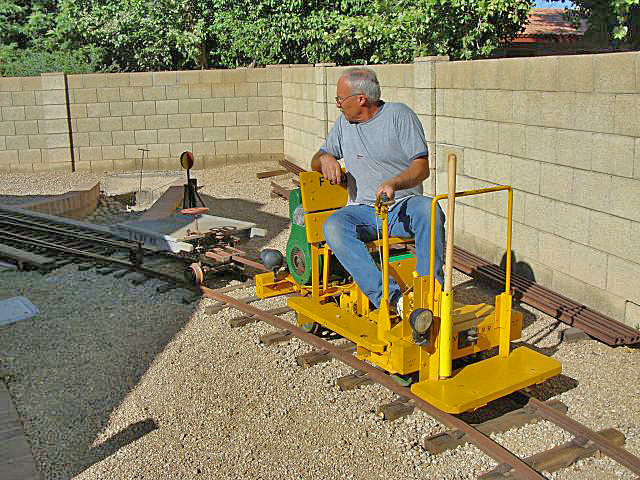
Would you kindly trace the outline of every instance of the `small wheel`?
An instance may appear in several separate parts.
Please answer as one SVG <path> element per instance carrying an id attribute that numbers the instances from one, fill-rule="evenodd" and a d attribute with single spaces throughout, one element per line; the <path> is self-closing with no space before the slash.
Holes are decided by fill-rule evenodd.
<path id="1" fill-rule="evenodd" d="M 312 323 L 308 323 L 301 325 L 302 331 L 303 329 L 306 333 L 317 334 L 320 329 L 320 324 L 316 322 L 310 322 Z"/>
<path id="2" fill-rule="evenodd" d="M 196 286 L 200 286 L 204 281 L 204 273 L 200 264 L 200 263 L 195 262 L 190 265 L 191 272 L 193 277 L 195 281 Z"/>

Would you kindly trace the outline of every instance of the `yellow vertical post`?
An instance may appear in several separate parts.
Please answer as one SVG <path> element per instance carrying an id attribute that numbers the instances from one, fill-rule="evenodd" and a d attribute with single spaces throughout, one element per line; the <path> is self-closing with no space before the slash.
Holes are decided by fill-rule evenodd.
<path id="1" fill-rule="evenodd" d="M 512 299 L 510 288 L 511 274 L 511 262 L 512 226 L 513 192 L 510 187 L 508 190 L 508 210 L 507 233 L 506 261 L 505 284 L 505 291 L 496 298 L 496 307 L 499 317 L 500 334 L 499 339 L 499 356 L 506 357 L 509 355 L 510 351 Z"/>
<path id="2" fill-rule="evenodd" d="M 326 244 L 323 249 L 323 289 L 326 291 L 329 285 L 328 278 L 329 280 L 329 274 L 330 252 L 330 248 Z"/>
<path id="3" fill-rule="evenodd" d="M 376 214 L 381 217 L 382 221 L 382 285 L 383 289 L 378 318 L 377 327 L 378 339 L 386 339 L 391 329 L 391 325 L 389 307 L 389 246 L 388 223 L 388 206 L 380 202 L 376 208 Z"/>
<path id="4" fill-rule="evenodd" d="M 320 297 L 319 286 L 319 247 L 315 244 L 311 244 L 311 248 L 312 278 L 312 298 L 317 301 L 318 301 Z"/>
<path id="5" fill-rule="evenodd" d="M 447 238 L 445 259 L 445 274 L 444 291 L 442 295 L 441 310 L 440 351 L 440 377 L 445 378 L 451 376 L 452 368 L 452 348 L 453 328 L 451 314 L 453 301 L 452 280 L 454 235 L 455 194 L 456 184 L 456 165 L 457 159 L 455 154 L 449 154 L 448 159 L 448 195 L 447 218 Z"/>

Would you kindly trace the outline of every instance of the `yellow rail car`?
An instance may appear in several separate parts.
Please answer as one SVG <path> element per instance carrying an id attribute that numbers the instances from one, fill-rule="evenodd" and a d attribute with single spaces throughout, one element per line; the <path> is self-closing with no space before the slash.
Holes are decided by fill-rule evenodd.
<path id="1" fill-rule="evenodd" d="M 379 200 L 374 208 L 382 223 L 382 239 L 369 243 L 370 251 L 382 253 L 383 296 L 380 309 L 371 309 L 369 300 L 339 267 L 324 239 L 322 227 L 328 216 L 347 202 L 347 192 L 343 186 L 330 184 L 319 172 L 304 172 L 300 174 L 299 204 L 295 213 L 300 224 L 300 206 L 303 211 L 303 225 L 298 225 L 305 239 L 297 239 L 293 248 L 287 248 L 288 270 L 280 271 L 281 261 L 273 261 L 274 272 L 256 275 L 257 295 L 262 298 L 297 292 L 303 295 L 289 298 L 288 304 L 297 314 L 297 323 L 311 330 L 320 324 L 355 343 L 357 356 L 372 363 L 404 380 L 416 380 L 411 386 L 412 393 L 446 412 L 459 413 L 475 409 L 521 388 L 541 382 L 561 372 L 560 363 L 525 346 L 511 350 L 510 341 L 520 338 L 523 318 L 521 312 L 513 311 L 510 289 L 511 256 L 507 254 L 505 291 L 495 297 L 495 305 L 484 304 L 466 305 L 454 301 L 451 285 L 454 206 L 456 197 L 486 194 L 503 191 L 508 193 L 508 222 L 506 252 L 511 253 L 512 191 L 507 185 L 455 193 L 455 158 L 450 158 L 450 193 L 434 197 L 432 204 L 430 272 L 434 272 L 435 238 L 435 215 L 437 202 L 448 198 L 445 286 L 440 285 L 433 275 L 417 276 L 415 254 L 397 251 L 411 239 L 388 237 L 388 204 Z M 403 319 L 389 311 L 389 274 L 395 279 L 403 291 Z M 454 370 L 452 361 L 494 348 L 498 347 L 495 355 Z M 292 220 L 292 238 L 294 233 L 294 210 L 290 204 Z M 307 240 L 308 252 L 303 252 Z M 270 251 L 273 259 L 279 256 Z"/>

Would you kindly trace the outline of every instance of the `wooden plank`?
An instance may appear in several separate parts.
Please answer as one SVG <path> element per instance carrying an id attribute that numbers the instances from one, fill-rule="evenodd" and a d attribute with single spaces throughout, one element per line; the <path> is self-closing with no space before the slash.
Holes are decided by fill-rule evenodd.
<path id="1" fill-rule="evenodd" d="M 259 340 L 264 344 L 268 346 L 278 343 L 285 342 L 292 338 L 292 333 L 287 330 L 282 330 L 284 331 L 279 331 L 268 334 L 262 335 Z"/>
<path id="2" fill-rule="evenodd" d="M 378 407 L 377 412 L 383 419 L 391 421 L 407 416 L 413 413 L 415 406 L 404 398 L 399 398 L 390 403 L 382 405 Z"/>
<path id="3" fill-rule="evenodd" d="M 475 428 L 486 435 L 507 431 L 513 428 L 518 428 L 527 424 L 538 422 L 541 418 L 536 409 L 527 405 L 519 409 L 512 411 L 493 419 L 486 421 L 475 426 Z M 455 448 L 468 442 L 468 440 L 462 432 L 455 430 L 445 432 L 426 437 L 423 443 L 424 448 L 434 455 Z M 568 407 L 559 400 L 551 400 L 546 403 L 553 408 L 563 413 L 568 412 Z"/>
<path id="4" fill-rule="evenodd" d="M 360 387 L 361 386 L 368 385 L 374 383 L 374 382 L 366 373 L 362 372 L 357 372 L 357 373 L 344 376 L 337 379 L 337 384 L 341 391 L 345 391 L 352 390 Z"/>
<path id="5" fill-rule="evenodd" d="M 575 438 L 570 441 L 540 453 L 527 457 L 524 461 L 532 467 L 539 471 L 553 472 L 569 466 L 577 461 L 594 455 L 598 450 L 594 444 L 583 438 Z M 494 480 L 513 479 L 517 478 L 513 473 L 509 465 L 501 464 L 489 472 L 482 474 L 477 478 L 485 480 Z M 612 428 L 601 430 L 598 433 L 614 444 L 621 446 L 625 444 L 625 435 L 621 432 Z"/>
<path id="6" fill-rule="evenodd" d="M 276 170 L 261 172 L 257 173 L 256 175 L 258 179 L 262 179 L 285 174 L 289 173 L 289 171 L 285 169 L 278 169 L 280 170 Z"/>
<path id="7" fill-rule="evenodd" d="M 28 263 L 36 266 L 40 268 L 46 268 L 51 266 L 55 263 L 55 259 L 47 257 L 27 251 L 15 248 L 4 244 L 0 244 L 0 255 L 6 257 L 14 259 L 20 262 Z"/>
<path id="8" fill-rule="evenodd" d="M 32 455 L 31 450 L 23 430 L 16 411 L 11 401 L 8 389 L 4 383 L 0 381 L 0 478 L 3 480 L 29 480 L 39 478 Z"/>

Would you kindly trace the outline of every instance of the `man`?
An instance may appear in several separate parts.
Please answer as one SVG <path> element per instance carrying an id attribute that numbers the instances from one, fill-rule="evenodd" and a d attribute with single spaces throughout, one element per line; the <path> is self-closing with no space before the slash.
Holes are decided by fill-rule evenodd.
<path id="1" fill-rule="evenodd" d="M 331 215 L 325 222 L 323 229 L 325 239 L 338 259 L 376 308 L 380 307 L 382 292 L 382 275 L 364 244 L 381 237 L 381 220 L 375 216 L 373 204 L 382 192 L 395 201 L 389 212 L 389 235 L 400 237 L 415 236 L 418 275 L 429 274 L 430 220 L 431 199 L 422 195 L 422 183 L 429 175 L 428 151 L 422 125 L 413 111 L 402 103 L 386 103 L 381 100 L 380 86 L 375 74 L 371 69 L 357 67 L 348 70 L 338 79 L 336 102 L 341 114 L 319 151 L 312 158 L 311 169 L 320 172 L 333 184 L 342 182 L 342 171 L 339 159 L 344 160 L 349 198 L 348 204 Z M 444 215 L 438 206 L 436 230 L 435 263 L 436 279 L 443 284 Z M 402 316 L 402 291 L 391 277 L 389 287 L 390 308 Z"/>

